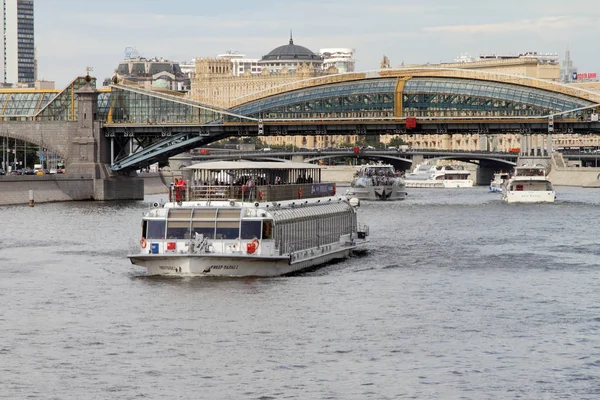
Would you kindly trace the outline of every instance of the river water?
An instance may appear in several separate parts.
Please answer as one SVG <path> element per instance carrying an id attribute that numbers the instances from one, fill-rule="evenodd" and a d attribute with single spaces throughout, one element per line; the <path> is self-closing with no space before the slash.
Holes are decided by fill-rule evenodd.
<path id="1" fill-rule="evenodd" d="M 0 399 L 445 399 L 600 399 L 600 225 L 597 221 L 600 190 L 559 187 L 555 205 L 508 205 L 482 187 L 463 190 L 412 189 L 404 202 L 362 203 L 361 216 L 371 226 L 370 252 L 299 276 L 265 279 L 156 278 L 144 276 L 144 270 L 129 264 L 126 255 L 139 239 L 140 216 L 149 203 L 161 197 L 151 196 L 143 202 L 102 203 L 78 202 L 0 207 Z"/>

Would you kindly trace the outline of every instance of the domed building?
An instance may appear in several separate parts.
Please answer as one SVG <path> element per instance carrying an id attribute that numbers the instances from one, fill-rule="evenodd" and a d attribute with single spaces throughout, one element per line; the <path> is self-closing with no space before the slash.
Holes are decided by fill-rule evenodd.
<path id="1" fill-rule="evenodd" d="M 259 61 L 259 65 L 273 73 L 279 73 L 286 71 L 292 73 L 296 72 L 300 67 L 305 66 L 312 72 L 321 72 L 323 69 L 323 58 L 305 47 L 294 44 L 292 35 L 287 45 L 280 46 L 272 50 Z"/>
<path id="2" fill-rule="evenodd" d="M 254 74 L 247 70 L 241 75 L 236 74 L 235 58 L 227 56 L 222 56 L 215 58 L 196 58 L 196 72 L 191 84 L 190 97 L 205 103 L 223 107 L 229 107 L 235 103 L 237 99 L 274 87 L 318 76 L 338 73 L 338 69 L 333 66 L 324 71 L 323 66 L 323 58 L 305 47 L 294 44 L 291 34 L 288 44 L 275 48 L 258 61 L 257 69 L 262 72 Z M 240 62 L 244 60 L 236 60 Z"/>

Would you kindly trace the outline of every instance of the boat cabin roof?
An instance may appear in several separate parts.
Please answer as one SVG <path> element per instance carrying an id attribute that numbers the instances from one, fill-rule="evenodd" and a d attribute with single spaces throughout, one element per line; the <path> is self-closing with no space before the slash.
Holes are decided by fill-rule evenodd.
<path id="1" fill-rule="evenodd" d="M 261 170 L 297 170 L 302 169 L 307 170 L 311 169 L 315 170 L 322 169 L 322 167 L 316 164 L 292 162 L 271 162 L 267 161 L 263 162 L 255 162 L 244 160 L 238 161 L 221 161 L 205 162 L 199 163 L 186 167 L 186 169 L 197 170 L 210 170 L 214 171 L 231 170 L 250 170 L 254 171 Z"/>

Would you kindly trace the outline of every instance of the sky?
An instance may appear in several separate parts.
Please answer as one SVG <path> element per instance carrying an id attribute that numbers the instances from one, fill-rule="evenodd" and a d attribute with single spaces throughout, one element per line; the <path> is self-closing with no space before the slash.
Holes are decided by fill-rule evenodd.
<path id="1" fill-rule="evenodd" d="M 91 67 L 99 82 L 109 77 L 124 58 L 126 47 L 134 47 L 145 58 L 158 57 L 183 62 L 199 57 L 212 57 L 227 51 L 237 51 L 253 58 L 260 58 L 276 47 L 287 44 L 292 29 L 295 43 L 317 52 L 321 47 L 354 47 L 357 71 L 378 69 L 384 54 L 390 59 L 392 67 L 403 64 L 450 62 L 463 53 L 475 56 L 486 54 L 512 55 L 532 51 L 558 54 L 562 62 L 567 47 L 571 52 L 571 58 L 580 72 L 600 72 L 600 3 L 596 0 L 420 0 L 289 0 L 283 1 L 249 0 L 178 0 L 169 2 L 153 0 L 36 0 L 35 5 L 35 44 L 38 54 L 38 79 L 56 81 L 56 88 L 61 88 Z"/>

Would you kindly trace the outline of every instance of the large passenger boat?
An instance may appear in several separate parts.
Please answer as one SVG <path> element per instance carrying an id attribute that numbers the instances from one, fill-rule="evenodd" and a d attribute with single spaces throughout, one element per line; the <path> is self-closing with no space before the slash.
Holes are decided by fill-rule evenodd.
<path id="1" fill-rule="evenodd" d="M 555 201 L 555 191 L 552 184 L 548 179 L 546 175 L 546 168 L 543 166 L 528 166 L 524 165 L 515 167 L 513 176 L 508 180 L 503 188 L 502 195 L 502 200 L 507 203 L 550 203 Z"/>
<path id="2" fill-rule="evenodd" d="M 404 180 L 396 174 L 395 168 L 391 165 L 362 165 L 351 182 L 351 187 L 345 195 L 355 197 L 361 200 L 402 200 L 406 198 L 406 193 Z"/>
<path id="3" fill-rule="evenodd" d="M 410 173 L 406 174 L 405 179 L 406 188 L 469 188 L 473 186 L 473 181 L 470 177 L 471 173 L 460 165 L 452 165 L 440 166 L 423 164 L 418 166 Z"/>
<path id="4" fill-rule="evenodd" d="M 193 176 L 188 185 L 171 185 L 169 202 L 163 205 L 156 204 L 143 216 L 139 252 L 128 256 L 133 264 L 146 267 L 149 275 L 248 276 L 273 276 L 284 275 L 320 265 L 329 261 L 348 257 L 352 251 L 362 249 L 367 241 L 368 227 L 357 222 L 358 199 L 337 195 L 335 183 L 321 182 L 321 167 L 313 164 L 272 162 L 220 161 L 197 164 L 187 168 L 192 170 Z"/>

